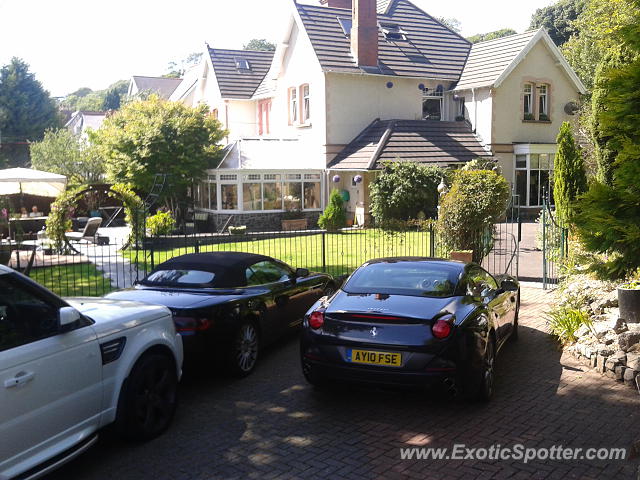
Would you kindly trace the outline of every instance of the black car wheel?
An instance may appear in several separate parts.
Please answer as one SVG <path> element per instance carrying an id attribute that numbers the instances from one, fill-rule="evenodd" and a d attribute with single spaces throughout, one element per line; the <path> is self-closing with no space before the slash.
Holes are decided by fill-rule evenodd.
<path id="1" fill-rule="evenodd" d="M 248 322 L 241 325 L 235 334 L 229 356 L 229 360 L 231 371 L 235 376 L 243 377 L 251 373 L 254 369 L 257 362 L 259 351 L 259 335 L 256 327 L 252 322 Z"/>
<path id="2" fill-rule="evenodd" d="M 144 440 L 152 438 L 160 434 L 167 429 L 174 415 L 177 403 L 177 386 L 178 382 L 176 370 L 172 361 L 168 356 L 160 354 L 147 354 L 140 358 L 133 368 L 124 385 L 119 404 L 116 428 L 123 436 L 138 440 Z"/>
<path id="3" fill-rule="evenodd" d="M 494 374 L 495 352 L 495 342 L 492 336 L 490 336 L 487 344 L 483 362 L 483 366 L 481 372 L 481 383 L 478 392 L 477 399 L 481 401 L 489 401 L 493 395 L 494 385 Z"/>
<path id="4" fill-rule="evenodd" d="M 313 369 L 312 365 L 307 362 L 303 358 L 302 363 L 302 368 L 303 374 L 307 382 L 315 388 L 319 390 L 324 390 L 329 386 L 329 382 L 327 378 L 318 374 Z"/>
<path id="5" fill-rule="evenodd" d="M 520 293 L 518 293 L 515 316 L 514 315 L 514 320 L 512 332 L 510 336 L 510 339 L 514 342 L 518 340 L 519 315 L 520 303 Z"/>

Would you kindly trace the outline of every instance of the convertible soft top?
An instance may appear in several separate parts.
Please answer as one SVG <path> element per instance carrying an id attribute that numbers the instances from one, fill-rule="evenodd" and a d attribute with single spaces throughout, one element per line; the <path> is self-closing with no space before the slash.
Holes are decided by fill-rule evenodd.
<path id="1" fill-rule="evenodd" d="M 154 272 L 164 270 L 196 270 L 214 273 L 215 278 L 211 287 L 228 288 L 238 287 L 246 285 L 246 268 L 258 262 L 273 259 L 267 256 L 255 254 L 239 252 L 210 252 L 206 253 L 197 253 L 182 255 L 168 260 L 155 267 Z"/>

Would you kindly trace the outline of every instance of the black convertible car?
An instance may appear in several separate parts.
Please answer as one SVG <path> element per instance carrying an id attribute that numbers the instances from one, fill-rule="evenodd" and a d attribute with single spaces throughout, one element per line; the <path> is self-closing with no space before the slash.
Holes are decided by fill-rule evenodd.
<path id="1" fill-rule="evenodd" d="M 206 362 L 211 353 L 226 364 L 232 373 L 241 376 L 247 375 L 254 369 L 261 347 L 279 337 L 294 327 L 299 326 L 307 309 L 322 296 L 333 293 L 335 289 L 334 279 L 330 275 L 310 272 L 301 268 L 294 270 L 286 264 L 267 256 L 235 252 L 194 253 L 175 257 L 159 265 L 143 280 L 132 288 L 111 293 L 108 298 L 132 300 L 163 305 L 171 308 L 177 331 L 182 335 L 185 351 L 185 361 L 202 360 Z"/>
<path id="2" fill-rule="evenodd" d="M 493 367 L 496 354 L 508 338 L 517 339 L 519 300 L 519 284 L 514 278 L 506 275 L 494 277 L 476 264 L 416 257 L 401 257 L 371 260 L 358 268 L 335 294 L 321 299 L 311 308 L 305 317 L 301 341 L 301 360 L 304 375 L 310 383 L 319 386 L 333 380 L 379 384 L 430 387 L 444 386 L 451 394 L 488 401 L 493 391 Z"/>

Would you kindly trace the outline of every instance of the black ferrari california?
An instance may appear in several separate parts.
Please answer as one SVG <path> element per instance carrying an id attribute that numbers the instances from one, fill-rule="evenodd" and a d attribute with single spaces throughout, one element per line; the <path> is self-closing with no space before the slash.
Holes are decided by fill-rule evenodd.
<path id="1" fill-rule="evenodd" d="M 453 395 L 488 400 L 493 392 L 494 358 L 506 340 L 518 338 L 519 285 L 516 279 L 505 275 L 495 277 L 476 264 L 417 257 L 398 257 L 372 260 L 359 267 L 335 294 L 320 299 L 305 315 L 301 340 L 301 362 L 304 375 L 311 384 L 321 386 L 333 380 L 394 386 L 441 387 Z"/>
<path id="2" fill-rule="evenodd" d="M 261 347 L 273 341 L 300 324 L 305 313 L 319 298 L 335 291 L 334 279 L 330 275 L 310 272 L 302 268 L 294 270 L 285 263 L 267 256 L 236 252 L 213 252 L 189 254 L 173 258 L 159 265 L 138 284 L 131 288 L 107 294 L 108 298 L 139 301 L 167 306 L 172 312 L 177 331 L 182 335 L 186 362 L 218 360 L 223 362 L 231 373 L 241 376 L 249 374 L 255 367 Z"/>

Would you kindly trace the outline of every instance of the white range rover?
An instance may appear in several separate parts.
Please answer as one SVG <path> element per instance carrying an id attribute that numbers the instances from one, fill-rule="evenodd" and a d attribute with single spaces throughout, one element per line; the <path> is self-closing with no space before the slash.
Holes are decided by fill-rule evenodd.
<path id="1" fill-rule="evenodd" d="M 176 332 L 170 311 L 164 307 L 95 298 L 62 299 L 21 274 L 0 265 L 0 479 L 12 478 L 31 479 L 47 473 L 89 448 L 96 441 L 98 430 L 112 423 L 118 433 L 130 438 L 145 440 L 160 434 L 170 425 L 176 406 L 177 384 L 181 375 L 183 354 L 181 338 Z"/>

